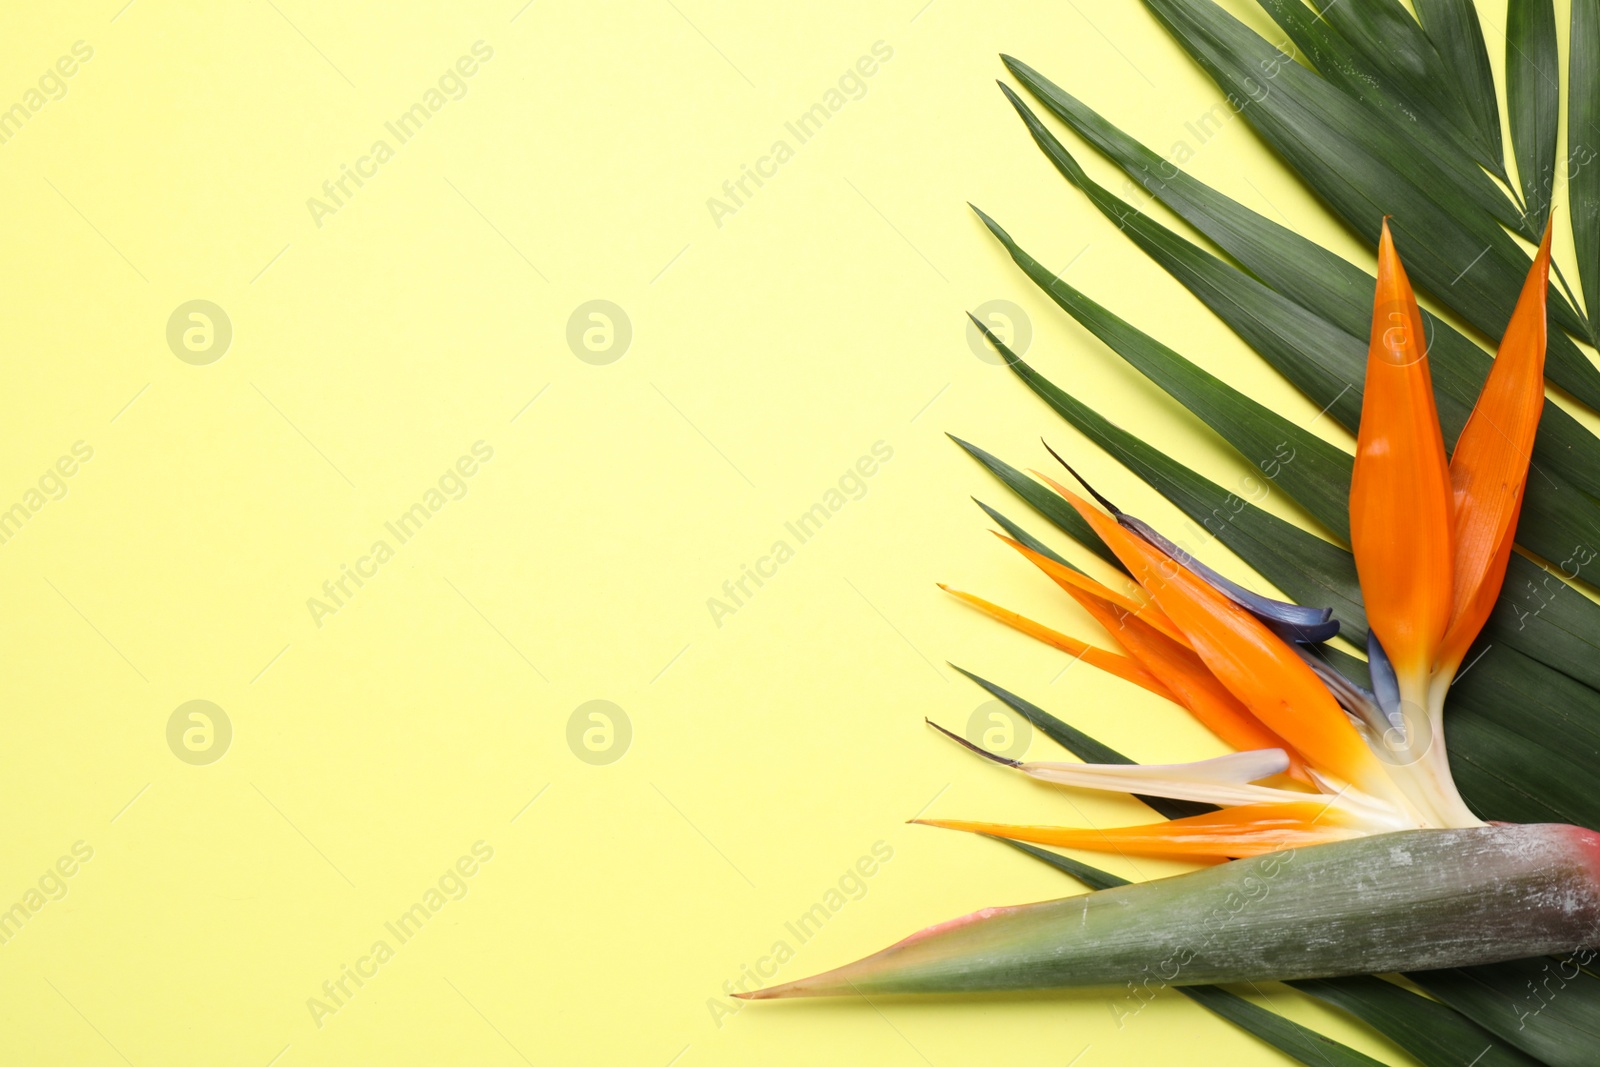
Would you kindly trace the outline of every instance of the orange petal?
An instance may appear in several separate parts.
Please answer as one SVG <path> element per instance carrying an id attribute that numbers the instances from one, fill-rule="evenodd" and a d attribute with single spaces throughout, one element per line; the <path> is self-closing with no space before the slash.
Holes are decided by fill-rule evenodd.
<path id="1" fill-rule="evenodd" d="M 1177 858 L 1239 858 L 1360 836 L 1343 812 L 1329 806 L 1328 801 L 1309 801 L 1301 803 L 1246 805 L 1160 823 L 1104 829 L 1017 825 L 954 820 L 920 819 L 916 823 L 1059 847 Z"/>
<path id="2" fill-rule="evenodd" d="M 1290 758 L 1290 776 L 1308 782 L 1301 757 L 1284 739 L 1261 723 L 1233 694 L 1216 679 L 1193 651 L 1183 647 L 1130 613 L 1118 614 L 1111 605 L 1081 590 L 1068 590 L 1142 667 L 1154 677 L 1185 708 L 1222 741 L 1239 751 L 1276 748 L 1285 750 Z"/>
<path id="3" fill-rule="evenodd" d="M 994 618 L 1019 631 L 1170 700 L 1174 697 L 1153 675 L 1138 663 L 1128 657 L 1089 645 L 979 597 L 939 584 L 940 588 Z M 1274 747 L 1268 745 L 1254 747 Z"/>
<path id="4" fill-rule="evenodd" d="M 1454 495 L 1454 548 L 1453 603 L 1450 623 L 1438 658 L 1441 666 L 1453 671 L 1488 618 L 1502 586 L 1525 485 L 1537 426 L 1544 403 L 1543 370 L 1546 345 L 1546 298 L 1552 229 L 1548 226 L 1479 398 L 1458 440 L 1448 468 Z"/>
<path id="5" fill-rule="evenodd" d="M 1108 602 L 1145 621 L 1162 633 L 1187 648 L 1188 640 L 1155 604 L 1138 600 L 1115 591 L 1080 572 L 1065 566 L 1005 535 L 996 533 L 997 537 L 1013 547 L 1042 570 L 1067 592 L 1081 590 Z"/>
<path id="6" fill-rule="evenodd" d="M 1047 476 L 1039 475 L 1065 498 L 1116 554 L 1164 612 L 1184 634 L 1209 671 L 1265 725 L 1317 767 L 1380 797 L 1394 794 L 1391 782 L 1340 706 L 1310 668 L 1277 636 L 1256 618 L 1199 577 Z"/>
<path id="7" fill-rule="evenodd" d="M 1452 610 L 1452 507 L 1450 483 L 1426 353 L 1427 341 L 1416 302 L 1385 220 L 1378 253 L 1378 273 L 1372 330 L 1350 497 L 1351 541 L 1369 623 L 1401 678 L 1426 681 Z"/>

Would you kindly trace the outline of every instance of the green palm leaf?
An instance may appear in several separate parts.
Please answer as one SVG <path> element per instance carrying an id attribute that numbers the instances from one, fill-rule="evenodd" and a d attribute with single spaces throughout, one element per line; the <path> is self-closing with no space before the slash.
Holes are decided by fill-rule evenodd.
<path id="1" fill-rule="evenodd" d="M 1490 201 L 1479 185 L 1431 161 L 1427 151 L 1372 119 L 1372 110 L 1293 61 L 1209 0 L 1143 0 L 1158 19 L 1233 101 L 1242 102 L 1241 114 L 1346 224 L 1370 241 L 1383 215 L 1393 216 L 1399 247 L 1414 276 L 1430 294 L 1484 333 L 1498 337 L 1532 258 L 1501 227 L 1502 223 L 1527 232 L 1528 224 L 1500 193 Z M 1592 407 L 1600 407 L 1600 375 L 1567 336 L 1552 330 L 1547 353 L 1547 376 Z M 1588 326 L 1571 305 L 1552 289 L 1550 301 L 1552 319 L 1564 329 L 1588 335 Z M 1257 73 L 1274 72 L 1270 92 L 1261 92 Z"/>
<path id="2" fill-rule="evenodd" d="M 1567 190 L 1573 240 L 1577 256 L 1585 305 L 1592 319 L 1600 303 L 1600 0 L 1572 0 L 1570 31 L 1569 151 Z"/>
<path id="3" fill-rule="evenodd" d="M 1187 287 L 1275 367 L 1293 367 L 1305 358 L 1300 353 L 1315 352 L 1346 376 L 1338 394 L 1321 388 L 1312 395 L 1313 402 L 1341 408 L 1331 416 L 1353 433 L 1358 423 L 1361 391 L 1353 384 L 1361 379 L 1367 343 L 1281 298 L 1247 275 L 1164 228 L 1094 183 L 1024 103 L 1006 90 L 1036 140 L 1060 172 L 1147 253 Z M 1546 559 L 1562 560 L 1600 528 L 1600 503 L 1578 492 L 1560 473 L 1543 472 L 1529 484 L 1523 506 L 1522 545 Z M 1332 532 L 1346 538 L 1350 456 L 1330 445 L 1317 449 L 1321 461 L 1313 472 L 1302 469 L 1299 459 L 1287 464 L 1266 447 L 1258 451 L 1242 444 L 1191 401 L 1177 396 L 1254 462 L 1283 471 L 1284 488 Z M 1450 444 L 1470 411 L 1483 377 L 1452 374 L 1455 364 L 1441 353 L 1434 357 L 1453 387 L 1471 389 L 1470 395 L 1449 395 Z M 1254 404 L 1256 411 L 1227 420 L 1235 434 L 1263 435 L 1282 444 L 1293 425 Z M 1213 377 L 1195 399 L 1201 402 L 1225 387 Z M 1309 453 L 1320 441 L 1302 429 L 1299 434 Z M 1346 470 L 1336 477 L 1329 467 L 1339 463 Z M 1597 608 L 1595 631 L 1600 632 L 1600 612 Z M 1261 419 L 1273 419 L 1271 432 Z"/>
<path id="4" fill-rule="evenodd" d="M 1447 445 L 1452 445 L 1490 368 L 1490 345 L 1504 327 L 1531 256 L 1518 239 L 1536 239 L 1555 201 L 1561 60 L 1552 0 L 1508 0 L 1505 101 L 1496 92 L 1482 27 L 1468 0 L 1383 0 L 1306 4 L 1299 0 L 1256 0 L 1285 36 L 1280 48 L 1207 0 L 1140 0 L 1333 216 L 1371 243 L 1386 215 L 1418 285 L 1467 325 L 1468 332 L 1424 311 L 1438 405 Z M 1516 542 L 1536 559 L 1514 553 L 1499 604 L 1479 642 L 1481 653 L 1452 690 L 1446 727 L 1453 771 L 1464 798 L 1487 819 L 1570 822 L 1600 828 L 1600 799 L 1589 786 L 1600 749 L 1600 608 L 1575 586 L 1600 539 L 1600 439 L 1552 403 L 1540 428 Z M 1015 374 L 1055 412 L 1189 516 L 1191 541 L 1216 539 L 1292 600 L 1332 607 L 1347 636 L 1360 641 L 1366 623 L 1347 539 L 1350 454 L 1247 396 L 1065 284 L 980 211 L 980 217 L 1019 268 L 1071 317 L 1215 432 L 1264 475 L 1234 494 L 1163 455 L 1009 352 L 979 323 Z M 1039 148 L 1071 185 L 1335 422 L 1352 431 L 1358 423 L 1374 280 L 1370 272 L 1184 174 L 1028 66 L 1005 56 L 1006 67 L 1047 111 L 1199 233 L 1200 243 L 1159 225 L 1090 179 L 1060 140 L 1015 92 L 1002 86 Z M 1374 977 L 1295 984 L 1383 1034 L 1425 1065 L 1589 1063 L 1600 1040 L 1600 982 L 1581 960 L 1539 960 L 1410 976 L 1429 997 Z M 1583 300 L 1551 289 L 1546 376 L 1582 403 L 1600 410 L 1600 373 L 1572 338 L 1592 340 L 1600 293 L 1600 0 L 1572 0 L 1567 195 Z M 1369 1062 L 1222 989 L 1190 990 L 1193 999 L 1303 1062 Z M 999 458 L 958 439 L 963 448 L 1050 523 L 1104 560 L 1110 554 L 1069 507 Z M 1014 694 L 968 675 L 1084 759 L 1126 759 Z M 1266 512 L 1245 498 L 1279 490 L 1322 530 L 1321 536 Z M 1007 842 L 1094 887 L 1115 879 L 1075 860 L 1032 846 Z M 1011 536 L 1070 565 L 1071 560 L 993 508 L 980 505 Z M 1354 679 L 1365 677 L 1363 661 L 1331 647 L 1326 656 Z M 1509 119 L 1510 146 L 1501 139 L 1501 106 Z"/>
<path id="5" fill-rule="evenodd" d="M 1497 95 L 1483 34 L 1472 0 L 1413 0 L 1413 5 L 1424 31 L 1444 61 L 1444 81 L 1454 87 L 1477 134 L 1490 149 L 1491 171 L 1506 180 Z"/>
<path id="6" fill-rule="evenodd" d="M 1260 337 L 1282 319 L 1302 333 L 1306 347 L 1275 360 L 1273 345 L 1251 343 L 1281 373 L 1346 427 L 1356 425 L 1375 278 L 1372 274 L 1284 226 L 1258 214 L 1182 172 L 1023 63 L 1006 56 L 1005 64 L 1039 102 L 1106 158 L 1241 265 L 1248 274 L 1282 299 Z M 1440 415 L 1447 442 L 1454 442 L 1488 371 L 1492 358 L 1459 330 L 1423 309 Z M 1546 405 L 1534 454 L 1542 470 L 1558 473 L 1589 494 L 1600 495 L 1600 441 L 1562 408 Z M 1595 237 L 1600 258 L 1600 213 L 1597 209 Z M 1361 346 L 1353 363 L 1349 338 Z M 1599 160 L 1593 174 L 1600 181 Z"/>
<path id="7" fill-rule="evenodd" d="M 1551 208 L 1554 183 L 1559 104 L 1559 62 L 1556 37 L 1556 21 L 1552 0 L 1510 0 L 1508 11 L 1506 66 L 1510 127 L 1517 168 L 1533 230 L 1541 230 Z"/>

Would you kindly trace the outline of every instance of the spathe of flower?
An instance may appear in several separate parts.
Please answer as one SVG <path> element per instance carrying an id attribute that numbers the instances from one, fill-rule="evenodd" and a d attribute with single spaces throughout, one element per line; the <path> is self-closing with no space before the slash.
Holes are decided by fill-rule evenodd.
<path id="1" fill-rule="evenodd" d="M 1058 785 L 1206 803 L 1218 810 L 1161 823 L 1113 829 L 926 819 L 919 822 L 1033 843 L 1227 862 L 1187 875 L 1034 905 L 989 909 L 929 928 L 876 955 L 826 974 L 749 994 L 755 999 L 860 992 L 943 992 L 1122 983 L 1163 950 L 1181 951 L 1242 877 L 1271 862 L 1271 896 L 1205 934 L 1171 984 L 1249 981 L 1474 965 L 1600 943 L 1600 835 L 1570 825 L 1486 826 L 1464 805 L 1450 775 L 1443 733 L 1444 696 L 1503 584 L 1542 404 L 1550 234 L 1548 228 L 1474 410 L 1448 461 L 1440 434 L 1420 313 L 1385 220 L 1380 246 L 1372 332 L 1351 493 L 1351 540 L 1370 626 L 1370 691 L 1345 679 L 1319 658 L 1316 645 L 1337 631 L 1329 611 L 1276 601 L 1231 582 L 1079 480 L 1101 508 L 1037 471 L 1121 561 L 1139 588 L 1123 594 L 1010 538 L 1003 538 L 1095 617 L 1121 651 L 1097 647 L 966 592 L 951 594 L 1003 623 L 1184 707 L 1237 752 L 1197 763 L 1157 766 L 1015 761 L 942 731 L 989 762 Z"/>
<path id="2" fill-rule="evenodd" d="M 1281 850 L 1179 876 L 1036 904 L 989 908 L 925 929 L 872 956 L 832 971 L 737 996 L 748 999 L 1116 986 L 1159 970 L 1166 985 L 1193 985 L 1433 969 L 1570 950 L 1600 937 L 1600 838 L 1588 831 L 1555 824 L 1417 831 Z M 1551 907 L 1552 894 L 1566 898 L 1570 907 Z"/>

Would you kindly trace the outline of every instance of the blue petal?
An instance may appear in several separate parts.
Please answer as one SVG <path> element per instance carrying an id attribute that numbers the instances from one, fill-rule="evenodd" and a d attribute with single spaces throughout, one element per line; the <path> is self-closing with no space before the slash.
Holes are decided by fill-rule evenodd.
<path id="1" fill-rule="evenodd" d="M 1312 608 L 1260 595 L 1228 579 L 1192 557 L 1145 522 L 1123 512 L 1096 490 L 1063 459 L 1047 442 L 1043 442 L 1046 449 L 1119 524 L 1133 532 L 1189 570 L 1257 618 L 1282 639 L 1293 644 L 1316 644 L 1330 640 L 1338 634 L 1339 626 L 1331 608 Z"/>
<path id="2" fill-rule="evenodd" d="M 1391 726 L 1404 730 L 1404 721 L 1401 712 L 1401 702 L 1397 678 L 1391 662 L 1375 634 L 1369 630 L 1367 644 L 1370 671 L 1375 698 Z"/>
<path id="3" fill-rule="evenodd" d="M 1339 624 L 1330 608 L 1313 608 L 1271 598 L 1254 592 L 1228 579 L 1194 558 L 1140 519 L 1118 511 L 1113 513 L 1119 524 L 1140 536 L 1258 618 L 1282 638 L 1293 643 L 1320 643 L 1331 639 L 1339 633 Z"/>

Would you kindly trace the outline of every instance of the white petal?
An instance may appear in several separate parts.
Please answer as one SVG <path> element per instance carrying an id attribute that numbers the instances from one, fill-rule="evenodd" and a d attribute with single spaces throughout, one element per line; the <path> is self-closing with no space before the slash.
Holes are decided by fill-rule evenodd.
<path id="1" fill-rule="evenodd" d="M 1018 768 L 1039 779 L 1078 787 L 1165 797 L 1224 805 L 1301 801 L 1315 795 L 1248 784 L 1287 771 L 1290 762 L 1287 753 L 1279 748 L 1230 754 L 1222 757 L 1185 764 L 1168 765 L 1043 763 L 1023 763 Z"/>

